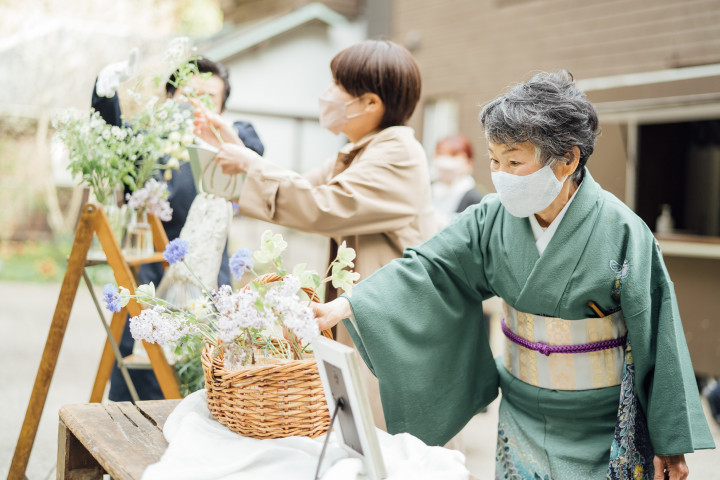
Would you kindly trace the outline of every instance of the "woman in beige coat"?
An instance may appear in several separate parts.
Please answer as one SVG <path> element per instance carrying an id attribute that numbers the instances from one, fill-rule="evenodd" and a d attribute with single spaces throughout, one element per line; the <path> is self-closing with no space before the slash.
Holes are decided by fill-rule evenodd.
<path id="1" fill-rule="evenodd" d="M 426 156 L 412 129 L 406 125 L 420 97 L 421 82 L 419 69 L 410 52 L 391 41 L 365 41 L 343 50 L 333 58 L 330 65 L 334 81 L 319 99 L 321 125 L 336 134 L 344 133 L 349 141 L 334 158 L 304 175 L 276 166 L 240 144 L 237 137 L 219 117 L 196 109 L 196 133 L 208 141 L 214 140 L 209 124 L 219 131 L 225 141 L 216 158 L 224 173 L 247 174 L 239 202 L 240 214 L 308 232 L 321 234 L 330 238 L 330 259 L 334 258 L 339 244 L 344 241 L 357 252 L 355 269 L 363 279 L 393 259 L 401 256 L 404 248 L 424 242 L 435 232 L 429 177 Z M 361 361 L 363 366 L 376 424 L 385 428 L 377 381 Z M 352 346 L 349 335 L 343 326 L 338 325 L 337 340 Z M 326 291 L 326 302 L 336 297 L 337 291 Z"/>

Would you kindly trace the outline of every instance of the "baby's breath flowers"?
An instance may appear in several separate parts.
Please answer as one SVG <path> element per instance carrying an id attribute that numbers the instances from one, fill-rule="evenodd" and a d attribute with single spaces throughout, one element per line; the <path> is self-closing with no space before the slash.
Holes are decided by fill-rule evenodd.
<path id="1" fill-rule="evenodd" d="M 281 235 L 267 231 L 262 234 L 260 249 L 254 252 L 246 248 L 239 249 L 230 259 L 231 269 L 235 278 L 239 279 L 248 271 L 256 276 L 243 289 L 235 290 L 226 285 L 212 291 L 203 288 L 203 298 L 197 299 L 185 310 L 181 310 L 162 299 L 156 298 L 153 284 L 138 286 L 133 296 L 126 290 L 118 292 L 111 284 L 105 287 L 107 308 L 117 312 L 132 297 L 146 307 L 141 314 L 130 319 L 132 336 L 136 339 L 163 345 L 175 344 L 176 348 L 200 339 L 224 350 L 225 368 L 234 369 L 254 363 L 258 355 L 287 359 L 302 358 L 311 342 L 320 334 L 305 288 L 317 289 L 323 282 L 332 282 L 349 293 L 359 275 L 347 269 L 352 267 L 355 256 L 354 250 L 341 244 L 338 255 L 328 268 L 329 276 L 323 280 L 316 272 L 305 269 L 305 265 L 298 265 L 289 275 L 282 266 L 282 254 L 287 246 Z M 169 243 L 163 254 L 166 261 L 172 264 L 181 262 L 188 253 L 188 243 L 182 239 L 176 239 Z M 253 269 L 255 261 L 272 265 L 282 279 L 265 284 Z"/>

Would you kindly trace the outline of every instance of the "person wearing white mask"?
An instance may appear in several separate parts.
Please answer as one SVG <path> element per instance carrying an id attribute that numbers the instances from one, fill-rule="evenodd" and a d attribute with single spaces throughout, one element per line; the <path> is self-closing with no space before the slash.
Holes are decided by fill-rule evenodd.
<path id="1" fill-rule="evenodd" d="M 483 195 L 478 191 L 476 183 L 472 175 L 474 166 L 473 149 L 470 141 L 464 134 L 454 134 L 443 138 L 437 142 L 433 162 L 435 173 L 435 181 L 432 185 L 433 202 L 439 227 L 445 226 L 456 214 L 461 212 L 471 205 L 479 203 Z"/>
<path id="2" fill-rule="evenodd" d="M 393 259 L 401 256 L 404 249 L 425 242 L 435 231 L 428 164 L 423 147 L 416 139 L 412 128 L 406 125 L 420 97 L 421 79 L 417 63 L 405 48 L 393 42 L 368 40 L 347 48 L 336 55 L 330 63 L 333 81 L 319 98 L 320 124 L 335 134 L 344 134 L 349 141 L 335 157 L 318 163 L 317 168 L 303 174 L 279 167 L 239 144 L 226 123 L 220 117 L 200 108 L 195 111 L 196 135 L 220 147 L 216 159 L 225 174 L 246 174 L 239 201 L 239 214 L 303 231 L 325 235 L 330 239 L 330 260 L 334 258 L 342 241 L 357 251 L 354 270 L 361 274 L 361 281 Z M 385 428 L 377 381 L 367 369 L 365 376 L 376 426 Z M 338 326 L 335 338 L 346 344 L 353 344 L 344 326 Z M 338 293 L 327 283 L 326 302 L 336 297 Z M 210 124 L 221 134 L 225 142 L 221 146 L 211 131 Z"/>
<path id="3" fill-rule="evenodd" d="M 489 146 L 491 176 L 498 193 L 486 195 L 480 203 L 461 214 L 426 243 L 411 249 L 353 289 L 351 298 L 343 296 L 327 304 L 312 306 L 322 329 L 344 320 L 362 356 L 384 386 L 383 401 L 389 433 L 408 432 L 433 445 L 443 445 L 501 391 L 495 478 L 572 479 L 684 479 L 689 476 L 684 454 L 715 446 L 703 412 L 672 283 L 653 234 L 641 218 L 595 181 L 586 166 L 600 129 L 596 111 L 567 72 L 540 73 L 484 106 L 480 118 Z M 495 361 L 478 314 L 485 299 L 495 296 L 504 300 L 505 353 Z"/>

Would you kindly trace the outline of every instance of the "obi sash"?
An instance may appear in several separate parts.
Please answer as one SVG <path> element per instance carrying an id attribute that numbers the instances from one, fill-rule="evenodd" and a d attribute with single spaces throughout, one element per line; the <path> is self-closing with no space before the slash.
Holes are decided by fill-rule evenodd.
<path id="1" fill-rule="evenodd" d="M 503 327 L 505 335 L 504 366 L 509 373 L 523 382 L 542 388 L 560 390 L 586 390 L 620 385 L 624 374 L 626 326 L 621 310 L 601 318 L 589 318 L 577 320 L 567 320 L 519 312 L 503 301 L 504 314 Z"/>

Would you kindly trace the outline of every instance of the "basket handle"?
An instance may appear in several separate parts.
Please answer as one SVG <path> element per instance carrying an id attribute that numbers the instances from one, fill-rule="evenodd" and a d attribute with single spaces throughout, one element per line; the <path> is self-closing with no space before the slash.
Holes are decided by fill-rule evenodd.
<path id="1" fill-rule="evenodd" d="M 281 281 L 284 277 L 278 275 L 274 273 L 267 273 L 257 278 L 263 283 L 272 283 L 277 281 Z M 302 287 L 302 289 L 308 296 L 311 300 L 316 303 L 320 303 L 320 298 L 314 288 L 308 287 Z M 330 339 L 334 339 L 333 338 L 332 330 L 328 329 L 322 331 L 322 335 Z M 248 288 L 247 286 L 244 288 Z"/>

